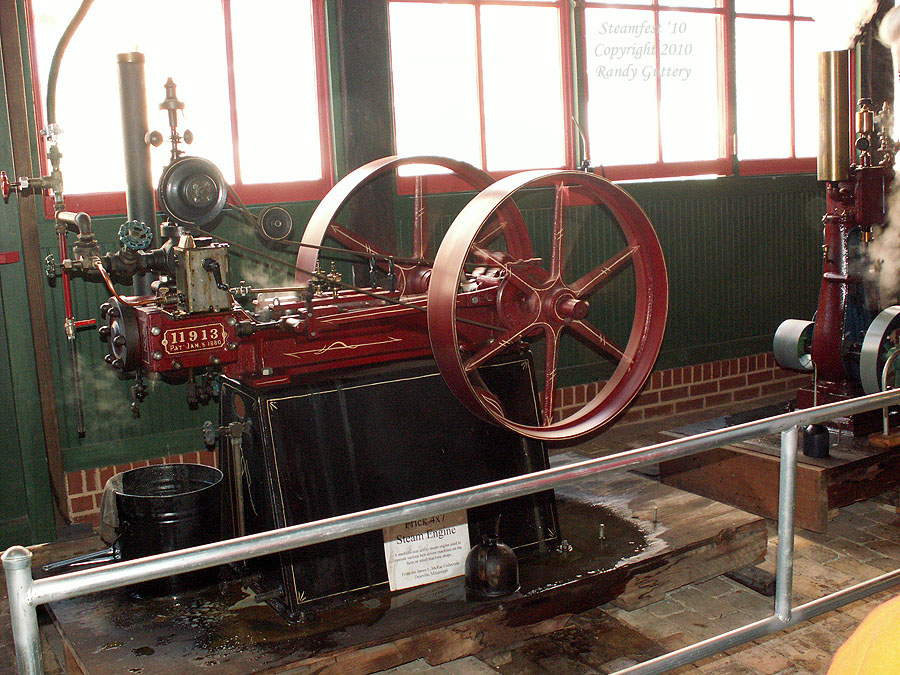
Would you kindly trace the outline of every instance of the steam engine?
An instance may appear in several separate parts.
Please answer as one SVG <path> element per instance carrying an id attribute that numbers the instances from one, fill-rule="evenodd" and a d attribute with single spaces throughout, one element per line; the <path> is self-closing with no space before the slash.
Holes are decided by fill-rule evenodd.
<path id="1" fill-rule="evenodd" d="M 870 249 L 885 226 L 887 198 L 894 176 L 895 145 L 883 127 L 889 116 L 886 106 L 877 116 L 869 99 L 859 100 L 855 123 L 857 160 L 851 164 L 850 154 L 849 73 L 847 52 L 824 52 L 819 55 L 820 143 L 818 162 L 818 179 L 826 182 L 826 213 L 823 219 L 823 271 L 817 312 L 813 321 L 790 319 L 781 324 L 775 334 L 774 349 L 776 360 L 784 367 L 814 372 L 813 387 L 800 389 L 797 406 L 807 407 L 880 391 L 886 384 L 883 378 L 887 359 L 894 350 L 895 331 L 900 325 L 900 306 L 885 308 L 874 281 L 879 261 L 870 261 Z"/>
<path id="2" fill-rule="evenodd" d="M 292 287 L 228 286 L 229 243 L 203 229 L 222 214 L 230 190 L 218 169 L 206 160 L 185 155 L 180 145 L 191 140 L 191 132 L 178 133 L 178 115 L 183 106 L 170 79 L 161 108 L 169 115 L 171 158 L 157 185 L 157 197 L 167 219 L 157 230 L 149 168 L 149 146 L 163 143 L 162 133 L 147 131 L 142 54 L 123 54 L 119 58 L 126 151 L 128 219 L 119 229 L 120 250 L 101 255 L 88 214 L 67 212 L 56 199 L 69 339 L 76 378 L 75 320 L 71 312 L 71 276 L 106 284 L 112 297 L 101 308 L 100 338 L 108 343 L 107 363 L 123 377 L 138 379 L 132 389 L 134 410 L 146 393 L 145 375 L 171 382 L 190 381 L 190 403 L 205 402 L 214 393 L 211 384 L 218 374 L 254 388 L 283 386 L 310 375 L 433 356 L 449 389 L 475 416 L 536 439 L 564 439 L 586 434 L 614 418 L 638 393 L 653 367 L 664 334 L 668 292 L 665 265 L 656 235 L 642 210 L 625 192 L 593 174 L 581 171 L 528 171 L 494 182 L 488 174 L 463 162 L 437 157 L 391 157 L 375 160 L 344 177 L 320 202 L 299 243 Z M 350 203 L 383 179 L 411 183 L 413 224 L 397 236 L 412 241 L 411 256 L 374 245 L 363 228 L 349 228 L 344 217 Z M 480 372 L 496 360 L 528 352 L 538 354 L 538 417 L 529 423 L 515 418 Z M 603 381 L 596 395 L 580 410 L 561 419 L 556 412 L 560 344 L 563 336 L 576 339 L 604 364 L 587 381 Z M 429 251 L 427 173 L 440 170 L 476 196 L 456 215 L 432 260 Z M 633 320 L 625 341 L 600 330 L 589 312 L 593 295 L 623 275 L 634 281 Z M 579 255 L 568 239 L 574 210 L 595 220 L 589 227 L 612 227 L 622 245 L 604 261 L 572 263 Z M 553 214 L 550 249 L 539 256 L 519 204 L 533 201 L 542 194 Z M 236 198 L 238 210 L 272 239 L 283 239 L 290 231 L 290 215 L 276 206 L 256 218 Z M 353 265 L 353 284 L 343 277 L 328 256 Z M 121 295 L 115 283 L 134 284 L 135 295 Z M 70 255 L 67 234 L 77 235 Z"/>

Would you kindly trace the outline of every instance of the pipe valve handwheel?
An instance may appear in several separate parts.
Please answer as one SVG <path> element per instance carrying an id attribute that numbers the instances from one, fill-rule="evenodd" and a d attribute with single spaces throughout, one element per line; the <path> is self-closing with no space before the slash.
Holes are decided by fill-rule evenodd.
<path id="1" fill-rule="evenodd" d="M 638 393 L 652 370 L 664 336 L 668 298 L 666 267 L 657 236 L 640 206 L 620 188 L 592 174 L 574 171 L 529 171 L 503 178 L 474 198 L 457 216 L 438 250 L 428 294 L 428 328 L 434 356 L 446 383 L 463 404 L 475 414 L 529 437 L 547 440 L 563 440 L 586 434 L 616 417 Z M 479 370 L 507 352 L 530 344 L 535 359 L 541 408 L 537 425 L 511 419 Z M 559 410 L 558 388 L 569 383 L 595 383 L 588 386 L 583 406 Z M 532 221 L 530 245 L 509 246 L 507 221 L 526 213 Z"/>

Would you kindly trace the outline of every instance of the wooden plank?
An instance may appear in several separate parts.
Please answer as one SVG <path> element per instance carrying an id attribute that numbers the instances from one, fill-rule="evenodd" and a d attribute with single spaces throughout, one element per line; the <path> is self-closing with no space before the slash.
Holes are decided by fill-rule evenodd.
<path id="1" fill-rule="evenodd" d="M 752 513 L 771 518 L 777 518 L 780 463 L 777 458 L 738 447 L 730 446 L 660 463 L 661 480 L 666 484 L 728 504 Z M 827 497 L 822 487 L 821 468 L 798 463 L 796 483 L 795 521 L 798 526 L 822 533 L 827 527 Z"/>
<path id="2" fill-rule="evenodd" d="M 826 531 L 830 513 L 839 508 L 877 495 L 900 484 L 900 448 L 877 448 L 869 445 L 865 440 L 844 435 L 840 446 L 833 446 L 829 458 L 812 458 L 800 455 L 797 466 L 797 489 L 795 501 L 795 521 L 800 527 L 818 532 Z M 682 458 L 660 463 L 661 479 L 668 485 L 699 494 L 769 518 L 777 518 L 780 460 L 777 445 L 761 441 L 751 443 L 739 443 Z"/>
<path id="3" fill-rule="evenodd" d="M 360 649 L 349 649 L 266 671 L 268 673 L 314 673 L 324 675 L 361 675 L 391 668 L 422 658 L 429 664 L 434 666 L 477 653 L 485 649 L 518 642 L 557 631 L 565 627 L 572 614 L 563 614 L 532 625 L 518 626 L 506 626 L 494 612 L 485 616 L 444 627 L 425 631 L 389 642 Z"/>
<path id="4" fill-rule="evenodd" d="M 353 599 L 313 608 L 304 624 L 288 624 L 266 605 L 255 602 L 239 580 L 181 598 L 176 605 L 165 599 L 136 600 L 123 590 L 51 604 L 51 614 L 88 675 L 128 672 L 137 667 L 145 672 L 215 672 L 228 675 L 252 672 L 290 673 L 368 673 L 422 658 L 437 664 L 554 631 L 566 626 L 570 617 L 614 600 L 628 610 L 654 601 L 673 588 L 754 563 L 766 553 L 766 527 L 761 518 L 627 472 L 594 477 L 557 491 L 562 534 L 574 547 L 569 553 L 551 551 L 520 561 L 521 592 L 495 601 L 474 601 L 466 596 L 461 577 L 393 594 L 381 587 Z M 605 522 L 606 541 L 598 540 L 599 522 Z M 49 551 L 41 550 L 41 557 L 60 558 Z M 69 544 L 67 556 L 80 546 Z"/>

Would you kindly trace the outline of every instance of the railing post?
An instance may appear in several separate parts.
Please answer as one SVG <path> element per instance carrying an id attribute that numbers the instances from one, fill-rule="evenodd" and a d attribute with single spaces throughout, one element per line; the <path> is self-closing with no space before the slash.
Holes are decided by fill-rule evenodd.
<path id="1" fill-rule="evenodd" d="M 778 534 L 775 604 L 775 614 L 782 621 L 789 621 L 792 613 L 792 590 L 794 547 L 794 517 L 798 440 L 799 430 L 796 425 L 781 433 L 780 479 L 779 483 Z"/>
<path id="2" fill-rule="evenodd" d="M 6 550 L 0 557 L 2 561 L 7 583 L 13 635 L 19 675 L 43 675 L 42 655 L 36 608 L 30 601 L 31 590 L 33 582 L 31 567 L 32 553 L 24 547 L 14 546 Z"/>

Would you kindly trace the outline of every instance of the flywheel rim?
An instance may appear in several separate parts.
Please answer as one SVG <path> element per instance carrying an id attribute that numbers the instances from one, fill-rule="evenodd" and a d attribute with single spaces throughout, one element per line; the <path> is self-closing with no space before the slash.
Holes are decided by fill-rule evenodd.
<path id="1" fill-rule="evenodd" d="M 428 327 L 434 357 L 449 388 L 469 410 L 482 418 L 509 428 L 524 436 L 544 440 L 566 440 L 587 434 L 612 420 L 636 397 L 651 373 L 662 344 L 668 309 L 668 282 L 664 260 L 657 236 L 643 210 L 626 192 L 602 178 L 579 171 L 537 171 L 522 172 L 497 181 L 472 200 L 457 216 L 443 240 L 435 261 L 428 298 Z M 622 358 L 602 389 L 578 411 L 555 422 L 544 413 L 544 423 L 537 426 L 518 423 L 505 417 L 501 408 L 468 373 L 457 330 L 457 295 L 467 256 L 481 229 L 497 211 L 521 190 L 546 186 L 547 182 L 557 185 L 557 192 L 570 186 L 587 193 L 612 214 L 628 245 L 615 264 L 632 266 L 636 286 L 634 315 L 627 345 L 621 352 Z M 554 316 L 548 312 L 538 327 L 548 334 L 564 326 L 552 326 Z M 582 290 L 588 295 L 597 289 L 589 284 Z M 556 390 L 551 386 L 549 410 Z M 602 272 L 599 267 L 591 272 L 600 278 Z M 563 263 L 551 261 L 551 267 Z M 546 386 L 543 399 L 547 402 Z"/>
<path id="2" fill-rule="evenodd" d="M 454 176 L 460 179 L 474 190 L 481 191 L 495 181 L 488 173 L 465 162 L 444 157 L 431 155 L 411 156 L 391 155 L 374 160 L 355 169 L 335 184 L 323 198 L 314 211 L 304 231 L 296 261 L 295 282 L 298 286 L 307 283 L 311 277 L 308 273 L 315 269 L 319 251 L 313 247 L 323 246 L 326 237 L 335 235 L 334 222 L 338 214 L 359 191 L 378 178 L 402 166 L 413 165 L 428 165 L 450 170 Z M 355 241 L 343 233 L 341 243 L 360 253 L 366 253 L 369 246 L 361 236 Z M 406 271 L 401 269 L 401 295 L 406 291 Z"/>

